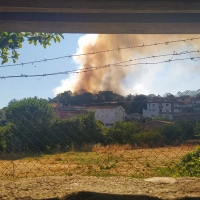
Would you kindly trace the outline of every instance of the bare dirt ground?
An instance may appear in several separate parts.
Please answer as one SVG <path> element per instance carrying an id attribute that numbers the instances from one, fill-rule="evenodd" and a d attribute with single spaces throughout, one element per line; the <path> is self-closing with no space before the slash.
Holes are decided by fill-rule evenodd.
<path id="1" fill-rule="evenodd" d="M 44 155 L 34 156 L 13 154 L 15 155 L 4 155 L 0 157 L 0 199 L 50 199 L 84 200 L 115 199 L 113 200 L 123 199 L 127 200 L 132 199 L 144 200 L 149 199 L 200 199 L 200 178 L 174 178 L 165 179 L 171 175 L 170 167 L 180 161 L 181 157 L 185 155 L 196 148 L 196 146 L 180 146 L 178 147 L 167 147 L 159 148 L 130 150 L 117 148 L 105 149 L 100 148 L 92 152 L 75 152 L 57 153 L 53 155 Z M 154 177 L 165 176 L 165 178 L 151 180 L 146 178 Z"/>
<path id="2" fill-rule="evenodd" d="M 139 179 L 124 177 L 106 177 L 84 176 L 73 176 L 60 176 L 48 177 L 26 178 L 20 179 L 14 182 L 6 180 L 0 180 L 0 199 L 10 199 L 8 200 L 17 199 L 50 199 L 54 200 L 59 199 L 81 200 L 90 199 L 88 200 L 109 199 L 128 199 L 136 199 L 140 200 L 153 199 L 200 199 L 200 179 L 196 178 L 180 178 L 164 181 L 166 180 L 157 180 L 152 182 L 144 179 Z"/>

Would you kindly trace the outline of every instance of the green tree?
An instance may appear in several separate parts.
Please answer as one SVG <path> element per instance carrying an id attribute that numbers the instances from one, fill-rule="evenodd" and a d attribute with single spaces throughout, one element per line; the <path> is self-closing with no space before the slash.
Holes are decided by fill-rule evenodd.
<path id="1" fill-rule="evenodd" d="M 138 133 L 139 131 L 139 127 L 137 123 L 131 122 L 116 122 L 113 127 L 107 130 L 106 139 L 107 143 L 115 143 L 122 144 L 131 143 L 131 139 L 132 135 Z"/>
<path id="2" fill-rule="evenodd" d="M 0 152 L 5 151 L 7 146 L 7 140 L 6 135 L 8 135 L 9 131 L 9 126 L 0 126 Z"/>
<path id="3" fill-rule="evenodd" d="M 77 105 L 81 106 L 90 105 L 95 102 L 96 98 L 94 94 L 91 93 L 86 91 L 87 90 L 80 90 L 80 91 L 73 93 L 71 100 L 71 105 Z"/>
<path id="4" fill-rule="evenodd" d="M 147 109 L 147 96 L 143 95 L 139 95 L 135 96 L 131 104 L 130 111 L 132 113 L 137 113 L 141 114 L 143 113 L 143 109 Z"/>
<path id="5" fill-rule="evenodd" d="M 102 143 L 104 142 L 103 137 L 104 127 L 99 121 L 95 119 L 95 115 L 94 112 L 91 112 L 86 115 L 83 115 L 75 117 L 69 120 L 71 124 L 68 129 L 70 133 L 70 137 L 72 141 L 76 144 L 76 147 L 85 145 L 86 144 L 93 144 Z"/>
<path id="6" fill-rule="evenodd" d="M 132 101 L 132 95 L 130 94 L 126 96 L 126 101 Z"/>
<path id="7" fill-rule="evenodd" d="M 172 100 L 176 98 L 175 97 L 173 94 L 169 93 L 165 93 L 163 96 Z"/>
<path id="8" fill-rule="evenodd" d="M 163 145 L 163 138 L 161 134 L 157 131 L 153 130 L 148 130 L 146 131 L 142 131 L 136 134 L 133 134 L 131 139 L 133 144 L 135 144 L 139 146 L 149 145 L 147 146 L 151 147 L 158 147 Z"/>
<path id="9" fill-rule="evenodd" d="M 5 110 L 5 114 L 6 118 L 12 125 L 12 132 L 11 130 L 12 135 L 10 137 L 14 138 L 13 142 L 17 145 L 20 149 L 28 149 L 40 151 L 46 149 L 46 147 L 52 143 L 49 139 L 51 135 L 49 128 L 54 117 L 54 113 L 53 109 L 49 104 L 47 100 L 35 97 L 33 98 L 27 98 L 11 103 Z M 20 142 L 21 146 L 18 145 Z"/>
<path id="10" fill-rule="evenodd" d="M 183 138 L 186 140 L 192 139 L 194 138 L 194 134 L 196 134 L 197 129 L 198 125 L 199 124 L 195 122 L 197 121 L 191 120 L 180 120 L 175 123 L 181 126 L 180 127 L 183 129 Z"/>
<path id="11" fill-rule="evenodd" d="M 72 92 L 70 91 L 66 91 L 62 93 L 60 93 L 54 98 L 48 101 L 51 103 L 53 102 L 59 104 L 57 105 L 67 106 L 71 104 L 71 102 Z"/>
<path id="12" fill-rule="evenodd" d="M 34 44 L 35 46 L 39 43 L 41 46 L 42 44 L 45 49 L 47 46 L 52 44 L 50 43 L 53 39 L 54 42 L 60 42 L 60 37 L 64 38 L 62 34 L 58 33 L 49 33 L 29 32 L 11 32 L 1 31 L 0 34 L 0 56 L 2 60 L 2 64 L 3 64 L 9 61 L 8 60 L 10 57 L 13 61 L 15 63 L 18 58 L 20 54 L 18 54 L 17 49 L 22 48 L 22 44 L 26 39 L 29 43 L 30 44 Z"/>
<path id="13" fill-rule="evenodd" d="M 7 122 L 5 126 L 0 127 L 0 151 L 13 152 L 17 151 L 21 149 L 21 141 L 17 139 L 19 138 L 17 137 L 16 137 L 13 131 L 14 131 L 16 127 L 15 126 L 13 123 Z"/>
<path id="14" fill-rule="evenodd" d="M 8 104 L 9 105 L 17 101 L 16 99 L 12 99 Z"/>
<path id="15" fill-rule="evenodd" d="M 57 95 L 55 98 L 47 100 L 51 103 L 57 103 L 64 106 L 70 106 L 68 105 L 77 106 L 89 106 L 96 103 L 106 103 L 114 101 L 118 102 L 125 101 L 125 97 L 118 94 L 114 93 L 111 91 L 101 91 L 96 94 L 94 94 L 83 89 L 80 90 L 73 93 L 70 91 L 66 91 Z"/>
<path id="16" fill-rule="evenodd" d="M 5 113 L 4 109 L 0 109 L 0 126 L 4 126 L 6 123 Z"/>
<path id="17" fill-rule="evenodd" d="M 114 91 L 100 91 L 96 94 L 97 98 L 97 103 L 109 102 L 116 101 L 124 101 L 125 99 L 126 98 L 118 94 L 114 93 L 112 92 Z"/>
<path id="18" fill-rule="evenodd" d="M 59 120 L 61 119 L 55 119 L 54 123 L 52 123 L 52 129 L 51 129 L 53 133 L 57 133 L 52 135 L 51 140 L 55 143 L 53 144 L 58 144 L 62 148 L 60 149 L 66 150 L 73 144 L 77 150 L 78 149 L 84 145 L 102 143 L 104 142 L 104 126 L 98 121 L 95 118 L 94 112 L 91 112 L 86 115 L 81 115 L 68 119 Z"/>
<path id="19" fill-rule="evenodd" d="M 169 125 L 164 125 L 161 129 L 160 127 L 160 132 L 165 138 L 165 143 L 168 144 L 172 144 L 177 141 L 182 141 L 184 138 L 184 131 L 180 125 L 178 124 L 167 124 Z"/>

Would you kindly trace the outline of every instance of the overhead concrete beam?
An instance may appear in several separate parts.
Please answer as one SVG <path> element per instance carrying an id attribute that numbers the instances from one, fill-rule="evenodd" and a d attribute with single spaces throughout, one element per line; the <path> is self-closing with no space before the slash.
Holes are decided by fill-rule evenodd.
<path id="1" fill-rule="evenodd" d="M 77 0 L 79 1 L 73 0 L 32 0 L 34 1 L 26 0 L 0 0 L 0 12 L 49 12 L 54 13 L 52 12 L 62 13 L 60 12 L 69 13 L 200 13 L 200 2 L 197 0 Z"/>
<path id="2" fill-rule="evenodd" d="M 124 0 L 100 0 L 102 1 L 86 0 L 77 1 L 71 0 L 36 0 L 32 1 L 28 0 L 6 0 L 8 1 L 0 0 L 0 30 L 13 31 L 57 32 L 76 33 L 132 33 L 136 34 L 141 33 L 145 34 L 149 33 L 154 34 L 191 34 L 200 33 L 200 1 L 194 0 Z"/>

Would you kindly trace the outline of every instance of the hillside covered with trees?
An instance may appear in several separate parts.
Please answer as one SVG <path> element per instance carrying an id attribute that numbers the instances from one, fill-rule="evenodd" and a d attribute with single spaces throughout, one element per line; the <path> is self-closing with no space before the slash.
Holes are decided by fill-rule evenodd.
<path id="1" fill-rule="evenodd" d="M 81 115 L 68 119 L 62 119 L 56 118 L 53 108 L 47 100 L 35 97 L 33 98 L 27 98 L 20 100 L 12 100 L 7 107 L 1 110 L 0 121 L 0 152 L 17 152 L 21 151 L 36 152 L 51 152 L 58 148 L 61 151 L 69 151 L 73 147 L 78 150 L 85 146 L 99 144 L 103 145 L 118 144 L 130 144 L 133 148 L 137 147 L 157 147 L 165 145 L 180 144 L 186 140 L 194 138 L 194 135 L 198 135 L 200 131 L 200 123 L 196 121 L 179 121 L 154 129 L 143 129 L 141 125 L 142 121 L 134 121 L 116 122 L 113 127 L 106 127 L 99 121 L 95 117 L 94 112 L 91 112 L 86 115 Z M 131 106 L 138 102 L 133 100 Z M 49 102 L 55 101 L 57 97 Z M 78 95 L 78 97 L 82 96 L 82 94 Z M 114 94 L 113 96 L 118 96 Z"/>
<path id="2" fill-rule="evenodd" d="M 104 104 L 110 105 L 114 105 L 112 104 L 119 105 L 123 105 L 126 111 L 126 113 L 138 113 L 142 114 L 142 110 L 147 108 L 146 107 L 148 96 L 144 95 L 136 95 L 134 96 L 130 94 L 126 96 L 114 93 L 113 91 L 99 91 L 98 93 L 94 94 L 85 90 L 80 90 L 80 91 L 72 93 L 71 91 L 66 91 L 57 95 L 56 97 L 51 99 L 51 98 L 48 99 L 49 103 L 56 103 L 61 106 L 85 106 L 102 105 L 106 105 Z"/>

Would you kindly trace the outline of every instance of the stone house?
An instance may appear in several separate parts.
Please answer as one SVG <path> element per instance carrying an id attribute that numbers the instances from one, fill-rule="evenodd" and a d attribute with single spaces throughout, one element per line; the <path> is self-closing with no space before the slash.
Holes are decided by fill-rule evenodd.
<path id="1" fill-rule="evenodd" d="M 56 116 L 61 119 L 66 119 L 77 116 L 78 115 L 85 115 L 92 111 L 95 113 L 95 118 L 100 121 L 105 125 L 103 126 L 109 126 L 107 127 L 113 126 L 115 122 L 119 121 L 120 122 L 124 121 L 127 115 L 124 108 L 121 106 L 115 105 L 117 106 L 100 106 L 82 107 L 63 106 L 58 106 L 54 104 L 52 104 L 53 109 L 54 108 Z"/>

